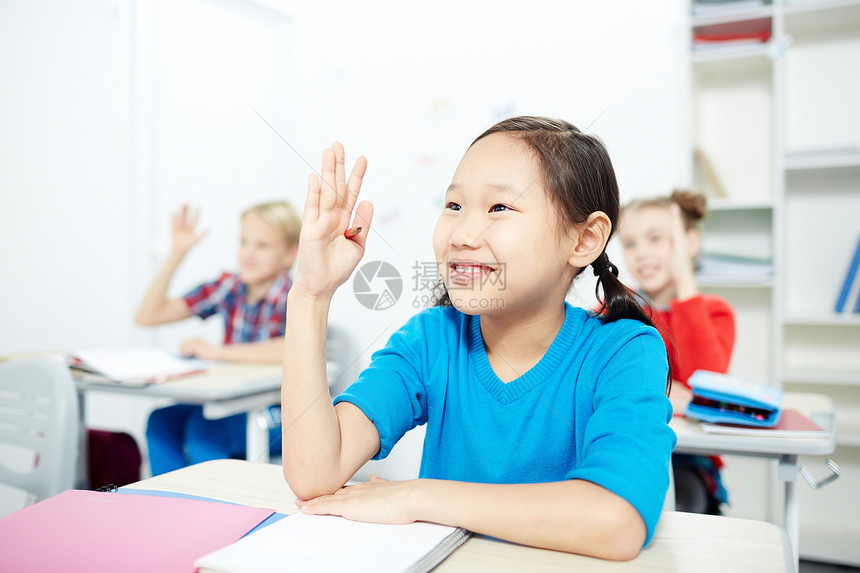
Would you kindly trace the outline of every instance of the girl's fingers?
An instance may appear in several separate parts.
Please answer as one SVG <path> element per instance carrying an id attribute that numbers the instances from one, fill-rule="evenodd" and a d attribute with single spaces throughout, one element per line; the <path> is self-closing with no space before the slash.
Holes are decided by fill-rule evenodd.
<path id="1" fill-rule="evenodd" d="M 335 165 L 335 157 L 334 152 L 330 149 L 326 149 L 323 153 L 321 172 L 319 210 L 326 210 L 334 207 L 337 201 Z"/>
<path id="2" fill-rule="evenodd" d="M 308 176 L 308 190 L 304 210 L 303 222 L 309 222 L 317 219 L 319 215 L 320 197 L 320 180 L 315 173 L 310 173 Z"/>
<path id="3" fill-rule="evenodd" d="M 345 165 L 345 151 L 343 146 L 340 142 L 336 141 L 331 145 L 335 156 L 335 188 L 337 195 L 337 202 L 342 203 L 346 202 Z"/>
<path id="4" fill-rule="evenodd" d="M 357 243 L 363 248 L 365 248 L 373 215 L 373 206 L 371 202 L 367 201 L 362 201 L 358 206 L 351 230 L 361 227 L 360 230 L 349 238 Z"/>
<path id="5" fill-rule="evenodd" d="M 355 205 L 358 197 L 367 166 L 367 159 L 361 155 L 356 161 L 346 186 L 346 200 L 347 206 L 351 212 Z"/>

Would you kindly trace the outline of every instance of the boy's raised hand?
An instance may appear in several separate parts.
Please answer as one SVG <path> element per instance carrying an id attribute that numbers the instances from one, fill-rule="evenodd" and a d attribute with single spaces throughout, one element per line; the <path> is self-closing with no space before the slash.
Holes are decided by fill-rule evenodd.
<path id="1" fill-rule="evenodd" d="M 174 252 L 184 255 L 189 250 L 207 234 L 208 230 L 198 232 L 196 228 L 200 213 L 199 209 L 192 211 L 187 204 L 184 204 L 180 210 L 172 216 L 172 247 Z"/>
<path id="2" fill-rule="evenodd" d="M 292 290 L 297 290 L 316 298 L 330 298 L 338 287 L 348 279 L 363 256 L 373 213 L 373 205 L 366 200 L 358 204 L 354 220 L 350 225 L 350 218 L 358 197 L 368 161 L 362 156 L 357 159 L 348 180 L 345 175 L 345 153 L 342 143 L 334 142 L 331 148 L 324 150 L 320 177 L 310 173 L 308 181 L 308 193 L 303 214 L 302 229 L 300 236 L 298 262 Z M 356 227 L 360 227 L 357 233 L 347 233 L 351 228 L 354 232 Z"/>

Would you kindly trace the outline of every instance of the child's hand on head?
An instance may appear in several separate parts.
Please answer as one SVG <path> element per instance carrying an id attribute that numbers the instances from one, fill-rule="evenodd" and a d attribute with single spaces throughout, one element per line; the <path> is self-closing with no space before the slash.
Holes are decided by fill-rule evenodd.
<path id="1" fill-rule="evenodd" d="M 698 292 L 696 287 L 693 264 L 693 253 L 689 238 L 689 233 L 685 227 L 679 204 L 673 203 L 670 207 L 674 255 L 674 271 L 676 286 L 676 298 L 683 301 L 693 296 Z"/>
<path id="2" fill-rule="evenodd" d="M 683 218 L 679 205 L 674 203 L 670 205 L 671 219 L 671 229 L 674 251 L 674 270 L 676 278 L 687 277 L 692 277 L 693 271 L 692 256 L 688 239 L 688 234 L 684 224 Z"/>
<path id="3" fill-rule="evenodd" d="M 208 233 L 208 229 L 200 232 L 196 228 L 200 213 L 199 209 L 192 211 L 186 203 L 180 211 L 174 214 L 172 218 L 172 241 L 173 251 L 184 254 L 189 250 Z"/>
<path id="4" fill-rule="evenodd" d="M 352 225 L 350 219 L 356 204 L 368 162 L 363 156 L 357 159 L 348 180 L 345 175 L 345 153 L 342 144 L 335 142 L 330 149 L 324 150 L 320 177 L 310 173 L 308 183 L 308 193 L 304 210 L 299 246 L 298 263 L 291 292 L 300 292 L 315 298 L 330 298 L 336 289 L 348 279 L 358 264 L 364 252 L 373 212 L 372 203 L 364 201 L 358 205 Z M 347 231 L 358 227 L 359 231 L 344 235 Z"/>

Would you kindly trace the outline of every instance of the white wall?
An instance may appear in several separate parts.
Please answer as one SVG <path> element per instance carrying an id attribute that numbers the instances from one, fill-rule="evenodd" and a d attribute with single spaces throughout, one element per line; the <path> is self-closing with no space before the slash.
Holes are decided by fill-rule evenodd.
<path id="1" fill-rule="evenodd" d="M 301 205 L 309 162 L 316 170 L 322 148 L 337 138 L 345 143 L 349 161 L 361 153 L 370 159 L 363 195 L 377 206 L 366 259 L 392 262 L 404 278 L 405 290 L 397 305 L 386 311 L 370 311 L 356 303 L 349 283 L 336 298 L 331 319 L 354 333 L 361 365 L 414 310 L 413 265 L 432 260 L 430 236 L 442 195 L 461 155 L 473 138 L 498 119 L 519 113 L 560 116 L 603 137 L 613 157 L 624 197 L 661 192 L 689 181 L 685 55 L 685 1 L 640 1 L 435 2 L 430 10 L 392 1 L 303 3 L 288 1 L 186 0 L 182 2 L 81 0 L 66 3 L 44 1 L 0 4 L 0 119 L 0 190 L 3 194 L 0 297 L 0 353 L 151 342 L 172 349 L 181 337 L 200 330 L 194 323 L 149 334 L 130 326 L 134 306 L 167 247 L 167 214 L 185 200 L 201 204 L 212 233 L 177 277 L 175 293 L 232 265 L 238 210 L 275 192 Z M 89 405 L 89 423 L 126 427 L 140 437 L 148 405 L 134 406 L 117 399 Z M 258 67 L 231 63 L 229 49 L 250 30 L 256 30 L 256 50 L 270 50 L 271 58 Z M 250 101 L 299 153 L 294 153 L 251 112 Z M 591 284 L 584 284 L 581 302 L 589 305 Z M 202 331 L 214 341 L 219 334 L 209 325 Z M 388 469 L 397 474 L 409 462 Z"/>

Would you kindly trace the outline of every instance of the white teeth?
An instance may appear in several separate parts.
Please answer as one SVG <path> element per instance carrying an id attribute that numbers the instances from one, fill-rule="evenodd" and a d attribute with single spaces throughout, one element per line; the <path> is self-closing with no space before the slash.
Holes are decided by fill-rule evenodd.
<path id="1" fill-rule="evenodd" d="M 453 270 L 460 272 L 473 271 L 483 271 L 485 270 L 490 271 L 494 270 L 492 268 L 484 265 L 470 265 L 452 264 L 451 266 Z"/>

